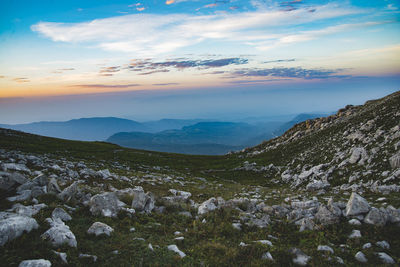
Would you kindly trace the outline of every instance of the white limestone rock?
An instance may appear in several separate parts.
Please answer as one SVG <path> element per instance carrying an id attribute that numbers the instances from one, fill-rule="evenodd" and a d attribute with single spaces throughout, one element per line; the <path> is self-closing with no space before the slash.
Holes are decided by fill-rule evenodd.
<path id="1" fill-rule="evenodd" d="M 7 212 L 0 212 L 0 246 L 2 246 L 6 243 L 22 235 L 23 232 L 29 232 L 34 229 L 37 229 L 39 226 L 36 220 L 30 217 L 13 213 Z"/>

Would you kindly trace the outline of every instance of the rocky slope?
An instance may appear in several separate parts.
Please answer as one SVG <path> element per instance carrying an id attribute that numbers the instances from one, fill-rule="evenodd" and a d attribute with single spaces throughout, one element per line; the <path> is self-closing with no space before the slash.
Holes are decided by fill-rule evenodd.
<path id="1" fill-rule="evenodd" d="M 124 149 L 110 144 L 66 141 L 25 134 L 9 130 L 0 130 L 0 196 L 0 263 L 9 266 L 110 266 L 154 265 L 227 266 L 264 265 L 288 266 L 295 265 L 370 265 L 399 264 L 400 260 L 400 152 L 400 92 L 368 103 L 362 106 L 349 106 L 330 117 L 311 120 L 298 124 L 279 137 L 255 147 L 221 157 L 189 156 Z"/>

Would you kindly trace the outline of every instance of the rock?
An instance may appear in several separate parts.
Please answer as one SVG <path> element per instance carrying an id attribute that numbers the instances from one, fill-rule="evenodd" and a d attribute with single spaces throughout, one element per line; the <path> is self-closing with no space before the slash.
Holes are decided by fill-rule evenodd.
<path id="1" fill-rule="evenodd" d="M 301 219 L 300 223 L 300 227 L 299 231 L 301 232 L 307 230 L 313 230 L 315 226 L 314 221 L 312 219 L 308 218 L 305 218 Z"/>
<path id="2" fill-rule="evenodd" d="M 58 198 L 66 202 L 71 201 L 77 201 L 81 193 L 79 188 L 78 185 L 79 184 L 78 181 L 76 181 L 73 183 L 62 191 L 62 192 L 58 194 Z"/>
<path id="3" fill-rule="evenodd" d="M 79 258 L 91 258 L 93 261 L 94 262 L 98 261 L 97 260 L 97 256 L 93 255 L 86 254 L 80 253 L 79 256 Z"/>
<path id="4" fill-rule="evenodd" d="M 323 205 L 321 205 L 318 210 L 318 211 L 315 216 L 316 219 L 323 225 L 327 225 L 334 224 L 339 222 L 340 217 L 336 215 L 329 210 L 327 206 Z"/>
<path id="5" fill-rule="evenodd" d="M 29 232 L 34 229 L 37 229 L 39 226 L 36 220 L 27 216 L 17 214 L 8 212 L 0 212 L 0 246 L 2 246 L 6 243 L 22 235 L 23 231 Z"/>
<path id="6" fill-rule="evenodd" d="M 355 254 L 355 259 L 360 262 L 363 263 L 369 262 L 368 261 L 366 257 L 363 252 L 360 251 Z"/>
<path id="7" fill-rule="evenodd" d="M 24 175 L 17 173 L 2 173 L 0 176 L 0 189 L 2 189 L 8 191 L 16 187 L 17 186 L 21 185 L 28 181 L 28 180 Z"/>
<path id="8" fill-rule="evenodd" d="M 58 247 L 64 244 L 66 244 L 72 247 L 77 247 L 77 242 L 75 236 L 70 230 L 68 226 L 64 224 L 65 223 L 58 218 L 56 219 L 52 219 L 48 218 L 47 220 L 50 224 L 51 228 L 47 230 L 44 234 L 41 235 L 41 238 L 50 242 L 53 246 Z"/>
<path id="9" fill-rule="evenodd" d="M 251 218 L 249 222 L 247 224 L 250 226 L 255 226 L 259 228 L 265 228 L 269 225 L 270 221 L 270 219 L 269 215 L 265 214 L 261 216 L 263 217 L 257 218 Z"/>
<path id="10" fill-rule="evenodd" d="M 1 166 L 4 171 L 12 170 L 13 171 L 18 171 L 30 173 L 30 171 L 26 166 L 25 164 L 8 163 L 5 163 L 1 164 Z"/>
<path id="11" fill-rule="evenodd" d="M 60 189 L 56 179 L 55 178 L 51 178 L 47 186 L 47 189 L 48 193 L 53 194 L 57 194 L 61 193 L 61 189 Z"/>
<path id="12" fill-rule="evenodd" d="M 359 220 L 355 219 L 352 219 L 348 221 L 349 224 L 354 225 L 361 225 L 361 222 Z"/>
<path id="13" fill-rule="evenodd" d="M 388 221 L 391 223 L 399 223 L 400 221 L 400 209 L 395 209 L 393 206 L 389 205 L 386 209 L 386 210 L 388 217 Z"/>
<path id="14" fill-rule="evenodd" d="M 186 256 L 186 254 L 180 250 L 178 248 L 176 245 L 169 245 L 167 248 L 172 251 L 179 254 L 180 257 L 182 258 Z"/>
<path id="15" fill-rule="evenodd" d="M 124 204 L 125 203 L 120 202 L 116 196 L 117 195 L 113 192 L 106 192 L 104 193 L 95 195 L 90 199 L 89 204 L 91 213 L 96 216 L 97 215 L 101 215 L 107 217 L 116 217 L 121 208 Z"/>
<path id="16" fill-rule="evenodd" d="M 7 200 L 11 202 L 15 202 L 24 201 L 30 199 L 32 195 L 32 191 L 30 190 L 23 190 L 18 192 L 18 195 L 12 197 L 8 197 Z"/>
<path id="17" fill-rule="evenodd" d="M 363 249 L 368 249 L 372 247 L 372 244 L 370 243 L 365 243 L 362 248 Z"/>
<path id="18" fill-rule="evenodd" d="M 317 249 L 317 251 L 321 251 L 328 252 L 332 254 L 334 254 L 334 250 L 330 247 L 325 245 L 319 245 Z"/>
<path id="19" fill-rule="evenodd" d="M 394 169 L 400 168 L 400 152 L 397 152 L 397 154 L 393 155 L 389 160 L 391 167 Z"/>
<path id="20" fill-rule="evenodd" d="M 348 216 L 355 216 L 361 214 L 367 213 L 370 209 L 370 205 L 369 204 L 364 198 L 357 194 L 358 193 L 353 192 L 351 195 L 349 200 L 346 206 L 345 215 Z"/>
<path id="21" fill-rule="evenodd" d="M 94 234 L 97 236 L 104 234 L 108 236 L 110 236 L 114 229 L 106 224 L 99 222 L 94 222 L 90 227 L 87 232 L 89 234 Z"/>
<path id="22" fill-rule="evenodd" d="M 61 220 L 65 222 L 68 221 L 72 220 L 72 217 L 63 209 L 58 207 L 54 209 L 52 213 L 52 218 L 55 219 L 59 218 Z"/>
<path id="23" fill-rule="evenodd" d="M 388 217 L 386 213 L 378 209 L 373 207 L 369 212 L 364 219 L 364 222 L 370 224 L 376 225 L 379 226 L 383 226 L 385 225 L 387 221 L 387 217 Z"/>
<path id="24" fill-rule="evenodd" d="M 330 184 L 328 182 L 318 181 L 313 181 L 306 185 L 306 190 L 311 191 L 317 191 L 322 189 L 326 189 L 330 187 Z"/>
<path id="25" fill-rule="evenodd" d="M 59 257 L 63 263 L 68 264 L 67 258 L 67 254 L 62 252 L 58 252 L 53 250 L 53 254 L 54 253 L 59 256 Z"/>
<path id="26" fill-rule="evenodd" d="M 271 241 L 267 240 L 256 240 L 258 241 L 253 241 L 264 245 L 267 245 L 272 247 L 273 245 Z"/>
<path id="27" fill-rule="evenodd" d="M 358 147 L 352 149 L 352 153 L 349 159 L 349 163 L 353 164 L 359 162 L 361 165 L 364 161 L 366 157 L 367 159 L 367 153 L 365 149 L 366 148 Z"/>
<path id="28" fill-rule="evenodd" d="M 271 254 L 269 253 L 271 252 L 265 252 L 262 256 L 261 258 L 264 260 L 274 261 L 274 260 Z"/>
<path id="29" fill-rule="evenodd" d="M 179 198 L 183 200 L 184 201 L 185 201 L 190 198 L 192 194 L 189 192 L 176 190 L 174 189 L 170 189 L 169 192 L 179 199 Z"/>
<path id="30" fill-rule="evenodd" d="M 19 267 L 49 267 L 51 266 L 51 262 L 47 260 L 41 259 L 38 259 L 34 260 L 26 260 L 22 261 L 19 265 Z"/>
<path id="31" fill-rule="evenodd" d="M 21 204 L 18 203 L 14 205 L 13 206 L 10 211 L 13 211 L 18 214 L 30 217 L 37 214 L 40 210 L 47 207 L 47 205 L 43 203 L 29 206 L 25 206 Z"/>
<path id="32" fill-rule="evenodd" d="M 151 212 L 154 208 L 155 204 L 154 197 L 149 193 L 146 194 L 141 187 L 136 187 L 134 190 L 134 198 L 131 205 L 132 208 L 138 211 L 142 211 L 147 213 L 151 213 Z"/>
<path id="33" fill-rule="evenodd" d="M 351 234 L 349 236 L 350 239 L 359 238 L 361 238 L 361 232 L 358 230 L 353 230 Z"/>
<path id="34" fill-rule="evenodd" d="M 232 223 L 233 228 L 240 231 L 242 226 L 242 224 L 240 223 Z"/>
<path id="35" fill-rule="evenodd" d="M 217 198 L 212 197 L 201 204 L 200 205 L 198 208 L 198 214 L 201 215 L 205 214 L 218 208 L 224 203 L 224 200 L 221 198 Z"/>
<path id="36" fill-rule="evenodd" d="M 384 249 L 390 249 L 390 245 L 387 241 L 383 240 L 385 241 L 380 241 L 376 242 L 376 245 Z"/>
<path id="37" fill-rule="evenodd" d="M 292 259 L 293 263 L 302 266 L 306 266 L 308 262 L 308 261 L 312 258 L 304 253 L 304 252 L 297 248 L 292 248 L 291 250 L 290 248 L 290 253 L 296 256 Z"/>
<path id="38" fill-rule="evenodd" d="M 385 264 L 395 264 L 395 262 L 392 257 L 391 257 L 387 254 L 383 252 L 381 252 L 377 253 L 377 254 L 381 261 Z"/>

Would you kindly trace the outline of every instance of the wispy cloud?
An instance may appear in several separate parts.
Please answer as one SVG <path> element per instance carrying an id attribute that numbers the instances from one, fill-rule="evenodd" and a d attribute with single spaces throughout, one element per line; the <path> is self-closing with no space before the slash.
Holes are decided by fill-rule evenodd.
<path id="1" fill-rule="evenodd" d="M 217 59 L 193 60 L 187 59 L 183 59 L 169 60 L 158 62 L 154 62 L 150 59 L 141 60 L 137 59 L 131 61 L 126 68 L 131 71 L 138 72 L 139 75 L 148 75 L 161 72 L 168 72 L 173 69 L 180 70 L 192 68 L 206 69 L 222 67 L 232 65 L 243 65 L 248 63 L 248 59 L 242 58 L 221 58 Z"/>
<path id="2" fill-rule="evenodd" d="M 16 77 L 18 78 L 14 78 L 13 81 L 20 83 L 24 83 L 29 82 L 31 81 L 27 78 L 21 77 Z"/>
<path id="3" fill-rule="evenodd" d="M 102 76 L 113 76 L 113 74 L 120 71 L 120 66 L 112 66 L 110 67 L 102 67 L 99 72 L 99 75 Z"/>
<path id="4" fill-rule="evenodd" d="M 313 79 L 343 78 L 351 77 L 347 75 L 338 74 L 344 70 L 337 70 L 315 69 L 306 69 L 299 67 L 294 67 L 292 68 L 279 68 L 257 69 L 243 69 L 234 71 L 230 73 L 232 77 L 267 77 L 290 78 L 299 78 L 308 80 Z"/>
<path id="5" fill-rule="evenodd" d="M 151 84 L 154 86 L 166 86 L 175 85 L 179 85 L 179 83 L 157 83 L 155 84 Z"/>
<path id="6" fill-rule="evenodd" d="M 113 51 L 134 52 L 141 56 L 167 53 L 208 40 L 220 39 L 249 44 L 264 50 L 267 45 L 259 42 L 266 41 L 271 42 L 271 38 L 277 43 L 290 43 L 322 36 L 322 31 L 328 34 L 336 31 L 332 29 L 323 29 L 319 32 L 304 32 L 299 35 L 295 33 L 299 31 L 294 28 L 294 33 L 274 34 L 276 27 L 296 25 L 360 13 L 362 10 L 346 6 L 342 7 L 334 4 L 314 6 L 314 13 L 307 7 L 302 7 L 289 12 L 273 9 L 265 9 L 236 13 L 221 12 L 210 15 L 167 14 L 135 14 L 94 20 L 81 23 L 41 22 L 32 26 L 31 29 L 56 42 L 86 43 L 99 48 Z M 171 4 L 178 1 L 168 0 L 165 4 Z M 337 26 L 339 30 L 346 30 L 346 27 Z"/>
<path id="7" fill-rule="evenodd" d="M 72 85 L 71 87 L 88 88 L 127 88 L 140 86 L 140 84 L 116 84 L 112 85 L 104 84 L 80 84 L 76 85 Z"/>
<path id="8" fill-rule="evenodd" d="M 266 63 L 278 63 L 289 62 L 293 62 L 296 60 L 294 59 L 279 59 L 277 60 L 272 60 L 263 62 Z"/>

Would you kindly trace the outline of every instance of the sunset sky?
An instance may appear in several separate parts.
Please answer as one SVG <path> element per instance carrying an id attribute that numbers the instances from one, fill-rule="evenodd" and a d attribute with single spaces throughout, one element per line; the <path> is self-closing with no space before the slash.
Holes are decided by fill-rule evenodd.
<path id="1" fill-rule="evenodd" d="M 187 112 L 192 116 L 206 116 L 201 110 L 214 108 L 209 100 L 222 99 L 232 94 L 231 104 L 237 106 L 244 92 L 250 92 L 257 104 L 261 96 L 271 99 L 271 92 L 282 92 L 281 99 L 286 99 L 295 88 L 301 88 L 304 96 L 319 95 L 318 90 L 325 90 L 338 101 L 326 108 L 334 108 L 344 103 L 346 97 L 355 102 L 399 90 L 400 84 L 400 1 L 390 0 L 368 1 L 323 1 L 303 0 L 283 1 L 205 0 L 129 1 L 81 1 L 42 1 L 1 0 L 0 8 L 0 122 L 18 122 L 46 119 L 64 119 L 90 115 L 137 116 L 143 119 L 170 116 Z M 204 98 L 204 104 L 195 105 L 197 112 L 190 112 L 190 98 Z M 58 115 L 54 108 L 44 109 L 43 103 L 64 103 Z M 68 105 L 82 105 L 77 103 L 89 103 L 85 109 L 78 109 L 68 115 Z M 114 108 L 97 110 L 92 102 L 109 104 Z M 178 98 L 188 105 L 185 110 L 174 110 Z M 126 100 L 126 94 L 135 99 L 140 112 Z M 263 112 L 261 106 L 256 112 L 247 112 L 248 115 L 259 115 Z M 154 110 L 161 102 L 164 106 L 163 112 Z M 253 105 L 250 96 L 245 105 Z M 299 107 L 290 112 L 306 111 Z M 107 102 L 111 93 L 114 103 Z M 318 105 L 309 110 L 322 110 Z M 226 111 L 234 112 L 233 107 Z M 122 105 L 124 110 L 117 108 Z"/>

